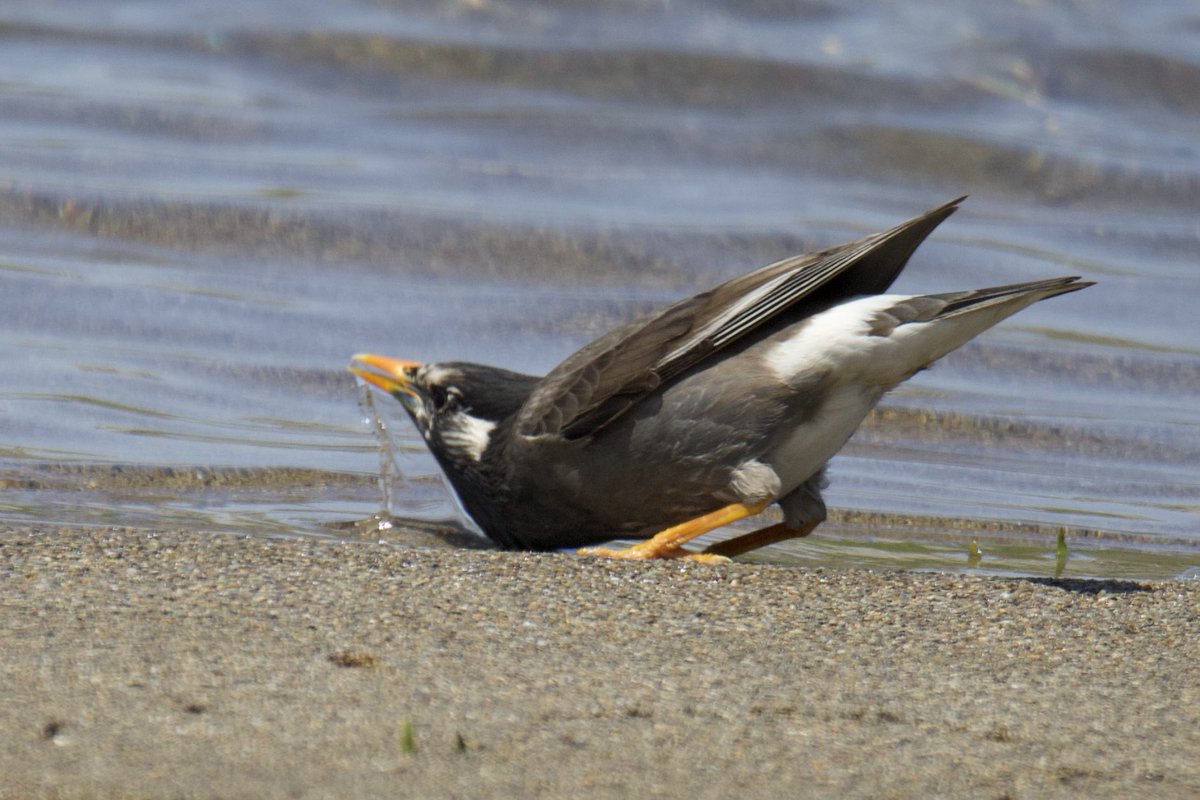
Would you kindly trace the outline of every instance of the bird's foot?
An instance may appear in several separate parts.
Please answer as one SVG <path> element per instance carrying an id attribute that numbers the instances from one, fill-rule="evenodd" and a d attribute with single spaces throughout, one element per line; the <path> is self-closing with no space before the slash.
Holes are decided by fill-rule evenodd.
<path id="1" fill-rule="evenodd" d="M 711 565 L 716 564 L 721 564 L 732 563 L 732 559 L 719 554 L 687 551 L 681 549 L 677 554 L 673 554 L 666 556 L 667 558 L 678 559 L 691 562 Z"/>
<path id="2" fill-rule="evenodd" d="M 715 553 L 701 553 L 689 551 L 682 548 L 660 549 L 646 547 L 650 542 L 640 544 L 625 548 L 611 548 L 603 547 L 583 548 L 577 551 L 577 554 L 627 560 L 676 559 L 707 564 L 730 563 L 731 559 Z"/>
<path id="3" fill-rule="evenodd" d="M 738 502 L 663 530 L 650 539 L 630 547 L 621 549 L 607 548 L 585 548 L 577 551 L 582 554 L 633 560 L 642 560 L 656 558 L 682 558 L 703 563 L 719 563 L 726 559 L 721 553 L 693 553 L 683 549 L 682 545 L 700 535 L 734 521 L 761 512 L 769 503 L 765 501 L 751 505 Z"/>
<path id="4" fill-rule="evenodd" d="M 806 523 L 798 528 L 792 529 L 782 522 L 756 531 L 716 543 L 705 549 L 700 555 L 717 555 L 732 558 L 753 550 L 793 538 L 807 537 L 820 524 L 819 520 Z"/>

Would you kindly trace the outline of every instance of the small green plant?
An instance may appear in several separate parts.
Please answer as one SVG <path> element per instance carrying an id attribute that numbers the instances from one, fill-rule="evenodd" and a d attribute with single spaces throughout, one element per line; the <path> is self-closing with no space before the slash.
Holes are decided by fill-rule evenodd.
<path id="1" fill-rule="evenodd" d="M 978 567 L 982 559 L 983 554 L 978 544 L 977 540 L 972 540 L 968 547 L 967 567 L 972 569 Z"/>
<path id="2" fill-rule="evenodd" d="M 403 720 L 400 736 L 400 749 L 403 754 L 408 755 L 415 753 L 416 749 L 415 741 L 411 719 L 407 717 Z"/>
<path id="3" fill-rule="evenodd" d="M 1059 578 L 1065 569 L 1068 558 L 1068 550 L 1066 542 L 1066 527 L 1060 527 L 1057 537 L 1056 552 L 1056 559 L 1054 577 Z"/>

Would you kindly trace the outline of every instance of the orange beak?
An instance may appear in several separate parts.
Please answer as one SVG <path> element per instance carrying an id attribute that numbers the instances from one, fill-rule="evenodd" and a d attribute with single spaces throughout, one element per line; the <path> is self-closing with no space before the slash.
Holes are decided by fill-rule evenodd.
<path id="1" fill-rule="evenodd" d="M 404 394 L 414 399 L 419 399 L 411 381 L 413 372 L 423 365 L 420 362 L 396 359 L 384 356 L 371 354 L 357 354 L 352 357 L 348 370 L 366 382 L 392 395 Z"/>

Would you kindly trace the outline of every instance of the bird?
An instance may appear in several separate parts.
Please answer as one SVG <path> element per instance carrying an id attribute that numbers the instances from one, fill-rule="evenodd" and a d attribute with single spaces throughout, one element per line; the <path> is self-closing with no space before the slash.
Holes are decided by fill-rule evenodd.
<path id="1" fill-rule="evenodd" d="M 704 562 L 722 561 L 764 546 L 811 533 L 825 518 L 826 466 L 885 393 L 992 326 L 1033 303 L 1094 285 L 1077 275 L 922 296 L 886 293 L 919 245 L 966 200 L 962 196 L 885 231 L 822 250 L 781 260 L 659 309 L 601 335 L 540 377 L 496 367 L 457 361 L 426 363 L 367 353 L 353 356 L 348 368 L 357 378 L 399 400 L 465 509 L 486 536 L 504 549 L 561 550 L 625 559 L 680 558 Z M 696 551 L 684 546 L 697 536 L 761 512 L 774 503 L 782 510 L 782 521 Z M 616 539 L 640 541 L 625 547 L 597 547 Z"/>

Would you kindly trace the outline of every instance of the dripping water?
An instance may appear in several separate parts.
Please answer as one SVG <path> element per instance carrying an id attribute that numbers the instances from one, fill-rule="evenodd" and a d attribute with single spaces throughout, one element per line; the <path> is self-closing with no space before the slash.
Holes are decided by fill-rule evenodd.
<path id="1" fill-rule="evenodd" d="M 381 496 L 381 507 L 374 517 L 377 531 L 388 530 L 393 527 L 392 476 L 400 477 L 401 472 L 396 460 L 394 444 L 387 424 L 378 411 L 373 401 L 373 392 L 368 383 L 356 378 L 359 406 L 363 414 L 363 422 L 370 426 L 379 446 L 379 467 L 378 480 Z"/>

